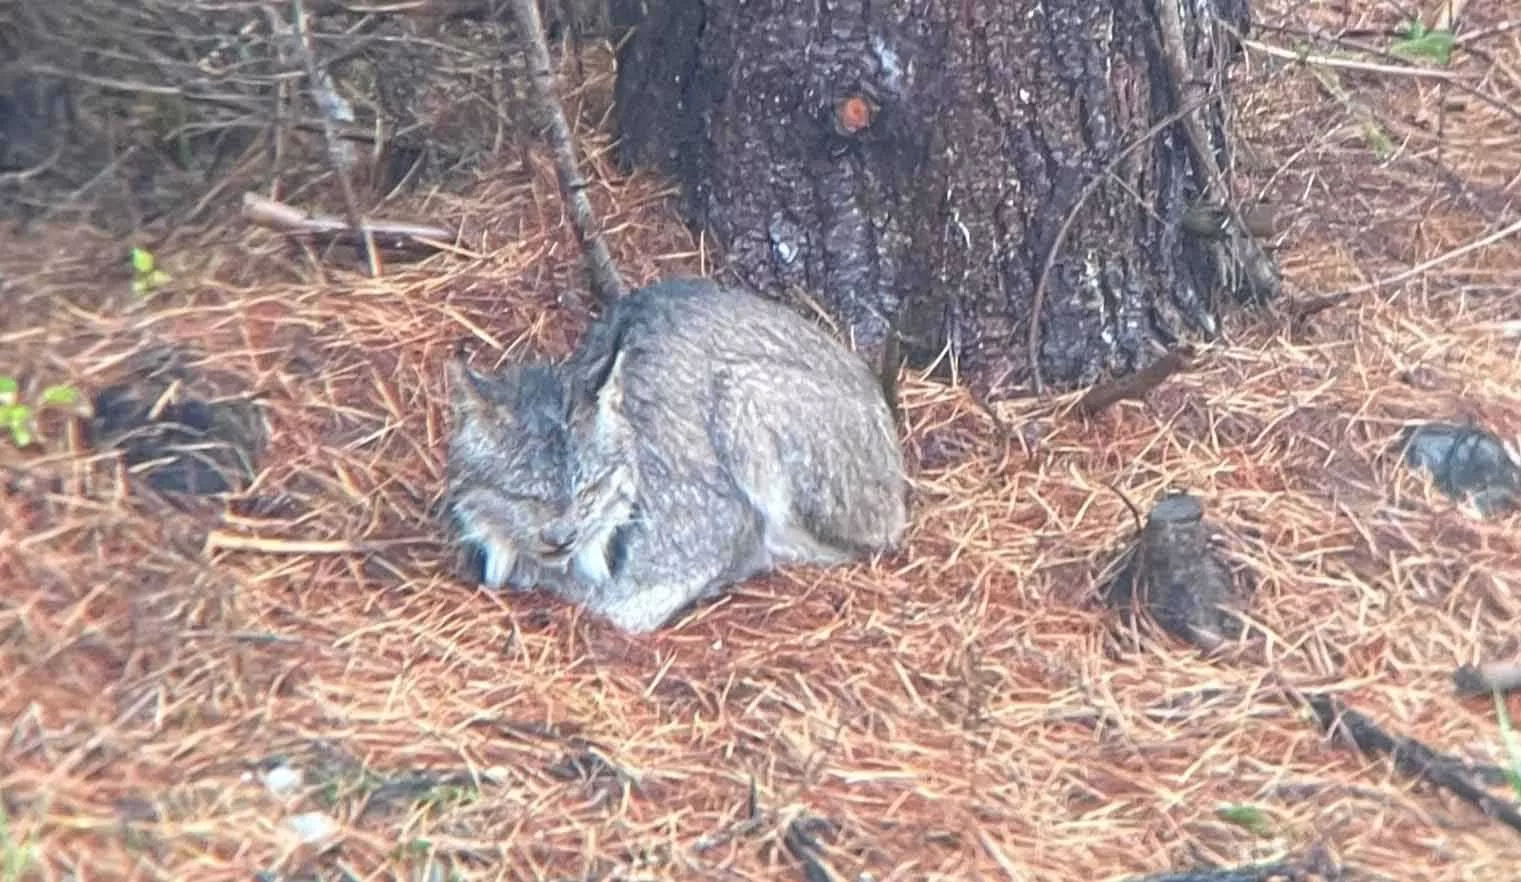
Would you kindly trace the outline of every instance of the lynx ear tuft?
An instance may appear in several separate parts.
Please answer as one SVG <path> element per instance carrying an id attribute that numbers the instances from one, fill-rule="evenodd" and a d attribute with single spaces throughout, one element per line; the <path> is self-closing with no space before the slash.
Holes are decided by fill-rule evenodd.
<path id="1" fill-rule="evenodd" d="M 589 364 L 588 368 L 575 384 L 568 404 L 574 420 L 592 419 L 599 424 L 604 424 L 607 420 L 621 416 L 624 397 L 624 371 L 625 351 L 620 347 L 615 347 Z"/>
<path id="2" fill-rule="evenodd" d="M 457 347 L 445 364 L 445 373 L 449 388 L 450 403 L 456 417 L 461 420 L 483 418 L 490 406 L 481 388 L 482 379 L 466 362 L 466 354 L 462 347 Z"/>
<path id="3" fill-rule="evenodd" d="M 606 373 L 596 393 L 597 406 L 599 417 L 605 417 L 621 413 L 624 396 L 624 376 L 623 369 L 626 351 L 620 349 L 613 357 Z"/>

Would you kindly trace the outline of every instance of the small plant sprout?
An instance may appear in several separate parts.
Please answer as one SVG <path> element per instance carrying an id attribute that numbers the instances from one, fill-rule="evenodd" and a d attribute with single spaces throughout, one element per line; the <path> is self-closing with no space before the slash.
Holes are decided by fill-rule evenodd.
<path id="1" fill-rule="evenodd" d="M 172 279 L 168 274 L 157 268 L 155 258 L 151 252 L 142 248 L 134 247 L 131 252 L 131 258 L 133 273 L 131 288 L 134 295 L 143 297 Z"/>
<path id="2" fill-rule="evenodd" d="M 1391 52 L 1413 58 L 1426 60 L 1440 66 L 1450 65 L 1452 52 L 1455 45 L 1455 37 L 1451 31 L 1442 29 L 1428 29 L 1420 21 L 1412 21 L 1400 27 L 1397 32 L 1402 37 L 1389 48 Z"/>
<path id="3" fill-rule="evenodd" d="M 35 832 L 23 842 L 17 840 L 17 831 L 13 830 L 2 799 L 0 802 L 0 882 L 20 882 L 33 867 L 37 858 L 37 845 Z"/>
<path id="4" fill-rule="evenodd" d="M 1217 809 L 1217 816 L 1224 821 L 1243 828 L 1262 838 L 1271 838 L 1274 834 L 1274 826 L 1269 815 L 1258 807 L 1241 804 L 1222 804 Z"/>
<path id="5" fill-rule="evenodd" d="M 75 407 L 79 400 L 79 394 L 74 387 L 66 385 L 52 385 L 43 389 L 35 404 L 20 400 L 19 384 L 14 377 L 0 375 L 0 429 L 8 433 L 17 449 L 27 447 L 43 436 L 37 423 L 37 413 L 41 408 L 50 407 L 68 409 Z"/>
<path id="6" fill-rule="evenodd" d="M 1509 762 L 1506 772 L 1513 790 L 1521 798 L 1521 738 L 1518 738 L 1510 720 L 1504 695 L 1496 689 L 1493 693 L 1502 739 Z"/>

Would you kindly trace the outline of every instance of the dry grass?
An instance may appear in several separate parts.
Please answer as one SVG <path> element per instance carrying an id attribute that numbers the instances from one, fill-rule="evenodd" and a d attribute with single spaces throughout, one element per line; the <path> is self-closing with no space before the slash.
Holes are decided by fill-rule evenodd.
<path id="1" fill-rule="evenodd" d="M 583 287 L 548 163 L 493 173 L 468 197 L 419 197 L 387 213 L 467 225 L 475 258 L 443 255 L 373 280 L 311 260 L 271 234 L 239 230 L 182 242 L 162 255 L 181 284 L 146 305 L 130 305 L 115 246 L 73 229 L 1 244 L 0 372 L 94 388 L 118 375 L 125 357 L 159 341 L 189 343 L 266 395 L 274 446 L 247 505 L 179 508 L 130 491 L 118 467 L 73 451 L 23 457 L 0 444 L 9 484 L 0 502 L 0 786 L 11 819 L 0 852 L 30 844 L 42 879 L 340 879 L 804 878 L 782 843 L 788 823 L 806 813 L 834 823 L 825 858 L 841 878 L 1098 880 L 1203 863 L 1237 864 L 1326 845 L 1355 879 L 1498 880 L 1521 866 L 1521 836 L 1323 736 L 1292 699 L 1295 690 L 1331 690 L 1393 730 L 1481 762 L 1506 762 L 1493 704 L 1452 697 L 1453 666 L 1521 654 L 1521 548 L 1514 519 L 1479 522 L 1394 465 L 1384 452 L 1405 421 L 1475 416 L 1508 439 L 1521 435 L 1521 345 L 1501 324 L 1521 317 L 1521 241 L 1512 237 L 1323 314 L 1302 334 L 1261 316 L 1241 316 L 1203 368 L 1084 424 L 1053 403 L 1012 405 L 1020 436 L 1002 445 L 961 390 L 910 379 L 904 394 L 919 496 L 908 548 L 897 558 L 835 571 L 795 570 L 752 582 L 668 632 L 633 641 L 542 596 L 492 598 L 449 579 L 427 513 L 441 478 L 444 419 L 440 359 L 461 334 L 559 354 L 573 342 L 584 312 L 555 293 Z M 1391 275 L 1513 222 L 1521 151 L 1521 31 L 1490 37 L 1458 69 L 1484 92 L 1509 97 L 1510 112 L 1469 99 L 1432 134 L 1438 82 L 1340 70 L 1341 83 L 1383 119 L 1398 154 L 1380 163 L 1357 120 L 1306 72 L 1251 54 L 1240 103 L 1255 167 L 1290 219 L 1281 256 L 1291 293 L 1311 295 Z M 1110 483 L 1143 506 L 1169 484 L 1194 490 L 1260 582 L 1252 612 L 1270 636 L 1263 649 L 1210 661 L 1171 641 L 1116 642 L 1091 587 L 1133 522 Z M 616 229 L 609 246 L 636 280 L 704 267 L 651 178 L 617 179 L 603 167 L 593 202 Z M 209 531 L 287 540 L 401 540 L 371 555 L 205 548 Z M 339 824 L 326 852 L 296 843 L 287 821 L 321 811 Z M 258 777 L 278 756 L 305 775 L 296 797 L 277 798 Z M 1269 828 L 1256 833 L 1217 814 L 1222 804 L 1254 806 Z M 1258 17 L 1288 23 L 1286 15 L 1259 3 Z"/>

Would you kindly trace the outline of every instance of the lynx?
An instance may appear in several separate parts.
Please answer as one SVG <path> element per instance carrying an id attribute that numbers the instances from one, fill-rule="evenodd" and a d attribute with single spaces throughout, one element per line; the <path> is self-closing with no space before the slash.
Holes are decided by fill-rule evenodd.
<path id="1" fill-rule="evenodd" d="M 616 301 L 589 327 L 576 351 L 561 364 L 511 363 L 496 374 L 477 374 L 458 355 L 448 363 L 452 416 L 444 503 L 454 540 L 473 557 L 472 576 L 492 590 L 541 587 L 633 633 L 656 631 L 692 605 L 782 564 L 839 565 L 898 547 L 907 524 L 907 476 L 892 416 L 876 377 L 861 358 L 821 329 L 784 305 L 704 279 L 675 279 L 652 284 Z"/>

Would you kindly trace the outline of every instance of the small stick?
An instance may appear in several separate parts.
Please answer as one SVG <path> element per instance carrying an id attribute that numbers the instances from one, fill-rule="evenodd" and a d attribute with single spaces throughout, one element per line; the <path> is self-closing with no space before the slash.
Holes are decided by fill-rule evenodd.
<path id="1" fill-rule="evenodd" d="M 1129 399 L 1140 400 L 1174 374 L 1188 370 L 1191 366 L 1192 351 L 1185 347 L 1169 352 L 1161 358 L 1133 374 L 1095 385 L 1074 405 L 1074 411 L 1081 417 L 1092 417 L 1121 400 Z"/>
<path id="2" fill-rule="evenodd" d="M 833 829 L 831 823 L 824 819 L 805 815 L 794 819 L 788 826 L 783 837 L 783 843 L 788 852 L 801 864 L 804 878 L 809 882 L 836 882 L 841 878 L 825 860 L 814 832 Z"/>
<path id="3" fill-rule="evenodd" d="M 379 257 L 370 231 L 364 224 L 351 183 L 336 154 L 337 135 L 328 113 L 324 111 L 320 114 L 324 136 L 324 152 L 330 168 L 338 179 L 351 226 L 361 234 L 369 271 L 372 277 L 379 277 L 381 273 Z M 322 79 L 310 41 L 307 29 L 307 18 L 303 0 L 293 0 L 296 34 L 306 67 L 307 77 L 314 94 L 322 88 Z"/>
<path id="4" fill-rule="evenodd" d="M 1521 219 L 1502 228 L 1388 277 L 1345 290 L 1329 296 L 1349 297 L 1401 282 L 1507 238 L 1521 233 Z"/>
<path id="5" fill-rule="evenodd" d="M 1295 322 L 1301 322 L 1321 312 L 1339 305 L 1350 299 L 1351 295 L 1347 293 L 1336 294 L 1293 300 L 1286 304 L 1287 311 L 1291 320 Z"/>
<path id="6" fill-rule="evenodd" d="M 1462 80 L 1462 75 L 1449 71 L 1425 67 L 1401 66 L 1298 52 L 1238 36 L 1238 42 L 1245 48 L 1281 59 L 1299 62 L 1308 65 L 1398 76 L 1406 76 L 1449 81 Z"/>
<path id="7" fill-rule="evenodd" d="M 388 540 L 365 541 L 359 540 L 296 540 L 246 535 L 220 530 L 213 530 L 207 536 L 204 548 L 206 554 L 216 550 L 241 551 L 301 555 L 322 555 L 360 553 L 372 553 L 395 547 L 416 544 L 435 544 L 435 539 L 423 536 Z"/>
<path id="8" fill-rule="evenodd" d="M 1454 672 L 1453 679 L 1455 688 L 1460 695 L 1471 697 L 1481 695 L 1488 695 L 1495 692 L 1507 693 L 1521 689 L 1521 664 L 1510 662 L 1493 662 L 1477 665 L 1463 665 Z"/>
<path id="9" fill-rule="evenodd" d="M 247 642 L 262 644 L 300 644 L 304 642 L 301 638 L 290 637 L 276 634 L 260 632 L 220 632 L 208 630 L 181 631 L 176 635 L 180 639 L 216 639 Z"/>
<path id="10" fill-rule="evenodd" d="M 625 295 L 628 290 L 615 265 L 603 239 L 586 192 L 587 183 L 580 174 L 570 127 L 562 107 L 554 96 L 551 61 L 536 0 L 512 0 L 511 6 L 518 26 L 528 69 L 528 83 L 534 108 L 547 124 L 549 142 L 553 155 L 562 196 L 569 203 L 572 225 L 582 252 L 594 294 L 604 307 Z"/>
<path id="11" fill-rule="evenodd" d="M 1494 769 L 1472 769 L 1456 758 L 1441 754 L 1412 738 L 1387 734 L 1369 717 L 1344 706 L 1333 697 L 1326 695 L 1310 695 L 1305 697 L 1324 732 L 1341 731 L 1359 751 L 1367 755 L 1385 754 L 1390 756 L 1396 768 L 1406 774 L 1447 790 L 1487 815 L 1521 833 L 1521 814 L 1516 805 L 1496 798 L 1469 780 L 1470 774 L 1492 779 Z"/>
<path id="12" fill-rule="evenodd" d="M 310 215 L 291 205 L 264 197 L 248 191 L 244 194 L 242 210 L 244 218 L 259 226 L 293 235 L 330 236 L 346 242 L 357 241 L 349 220 L 329 215 Z M 447 250 L 447 244 L 455 238 L 454 234 L 443 228 L 405 222 L 371 221 L 365 225 L 366 232 L 372 234 L 374 242 L 380 246 L 401 249 L 421 246 L 438 250 Z"/>
<path id="13" fill-rule="evenodd" d="M 1294 879 L 1300 878 L 1297 867 L 1289 862 L 1280 861 L 1272 863 L 1240 867 L 1226 867 L 1163 873 L 1131 878 L 1125 882 L 1269 882 L 1285 878 Z"/>

